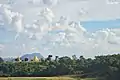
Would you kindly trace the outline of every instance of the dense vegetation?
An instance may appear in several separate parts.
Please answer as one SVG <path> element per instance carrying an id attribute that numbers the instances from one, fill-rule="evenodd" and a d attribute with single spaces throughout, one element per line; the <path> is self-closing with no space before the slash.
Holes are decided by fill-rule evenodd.
<path id="1" fill-rule="evenodd" d="M 32 76 L 32 77 L 35 76 L 54 76 L 69 75 L 83 77 L 92 77 L 96 78 L 101 77 L 105 78 L 105 80 L 119 80 L 120 78 L 120 54 L 115 54 L 117 55 L 98 56 L 95 57 L 95 59 L 87 58 L 87 59 L 82 56 L 81 55 L 78 59 L 74 54 L 71 58 L 67 56 L 61 57 L 56 56 L 55 60 L 53 60 L 51 59 L 52 55 L 49 55 L 48 58 L 44 59 L 40 59 L 42 60 L 39 62 L 28 62 L 26 58 L 25 61 L 19 62 L 3 62 L 3 60 L 1 57 L 0 66 L 0 76 Z"/>

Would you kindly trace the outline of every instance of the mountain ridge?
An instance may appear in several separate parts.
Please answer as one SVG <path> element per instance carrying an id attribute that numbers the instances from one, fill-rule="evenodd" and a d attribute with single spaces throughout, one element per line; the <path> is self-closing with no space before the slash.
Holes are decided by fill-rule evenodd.
<path id="1" fill-rule="evenodd" d="M 23 61 L 25 58 L 29 58 L 27 59 L 30 60 L 34 58 L 34 56 L 37 56 L 39 58 L 45 58 L 39 53 L 34 53 L 30 54 L 26 54 L 20 57 Z"/>
<path id="2" fill-rule="evenodd" d="M 45 58 L 39 53 L 29 53 L 31 54 L 28 53 L 26 54 L 25 54 L 20 57 L 22 61 L 23 60 L 26 58 L 28 58 L 29 61 L 35 57 L 33 56 L 37 56 L 40 60 L 40 58 Z M 3 58 L 5 62 L 6 61 L 14 61 L 15 58 L 11 58 L 7 57 L 9 58 Z"/>

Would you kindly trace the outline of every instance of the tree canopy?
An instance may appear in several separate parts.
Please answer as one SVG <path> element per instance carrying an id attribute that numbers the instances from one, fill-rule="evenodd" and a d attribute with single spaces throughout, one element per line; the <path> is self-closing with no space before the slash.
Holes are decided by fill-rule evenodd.
<path id="1" fill-rule="evenodd" d="M 115 55 L 97 56 L 96 55 L 94 59 L 90 58 L 84 58 L 84 56 L 80 56 L 78 59 L 75 54 L 74 56 L 73 54 L 72 58 L 71 58 L 67 56 L 63 56 L 63 57 L 56 56 L 54 60 L 51 59 L 52 55 L 48 55 L 48 56 L 46 59 L 42 59 L 38 62 L 28 61 L 28 60 L 26 57 L 24 61 L 20 62 L 19 61 L 13 62 L 3 62 L 1 57 L 0 69 L 0 76 L 19 76 L 17 77 L 24 76 L 42 76 L 51 76 L 68 75 L 78 75 L 80 77 L 104 77 L 105 79 L 106 80 L 119 80 L 120 78 L 120 54 L 115 54 Z M 17 58 L 16 60 L 18 60 Z"/>
<path id="2" fill-rule="evenodd" d="M 0 62 L 4 62 L 5 61 L 1 58 L 3 57 L 0 57 Z"/>

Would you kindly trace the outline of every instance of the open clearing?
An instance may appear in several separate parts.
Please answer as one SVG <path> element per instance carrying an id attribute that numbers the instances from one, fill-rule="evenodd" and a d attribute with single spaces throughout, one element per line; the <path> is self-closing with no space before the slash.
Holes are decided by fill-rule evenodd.
<path id="1" fill-rule="evenodd" d="M 77 79 L 73 78 L 67 77 L 1 77 L 0 80 L 96 80 L 98 79 L 89 78 L 83 79 L 77 78 L 79 79 L 75 78 Z"/>

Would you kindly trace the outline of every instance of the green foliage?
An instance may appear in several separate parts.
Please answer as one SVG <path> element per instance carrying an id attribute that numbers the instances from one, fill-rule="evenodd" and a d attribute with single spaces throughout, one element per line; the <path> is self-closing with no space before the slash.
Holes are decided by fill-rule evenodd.
<path id="1" fill-rule="evenodd" d="M 1 58 L 3 57 L 0 57 L 0 63 L 3 62 L 5 61 Z"/>
<path id="2" fill-rule="evenodd" d="M 87 59 L 82 56 L 80 56 L 78 60 L 74 54 L 71 58 L 67 56 L 61 57 L 59 58 L 57 55 L 54 60 L 51 59 L 52 55 L 49 55 L 47 59 L 41 59 L 41 61 L 39 62 L 28 62 L 27 58 L 25 61 L 21 62 L 1 62 L 0 65 L 0 76 L 4 77 L 5 76 L 19 76 L 17 77 L 26 76 L 34 76 L 38 77 L 45 76 L 52 76 L 69 75 L 78 75 L 77 77 L 85 78 L 88 77 L 104 77 L 105 79 L 106 80 L 119 80 L 120 78 L 120 55 L 118 54 L 116 55 L 99 56 L 94 57 L 96 58 L 94 59 L 89 58 Z"/>

